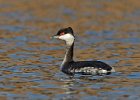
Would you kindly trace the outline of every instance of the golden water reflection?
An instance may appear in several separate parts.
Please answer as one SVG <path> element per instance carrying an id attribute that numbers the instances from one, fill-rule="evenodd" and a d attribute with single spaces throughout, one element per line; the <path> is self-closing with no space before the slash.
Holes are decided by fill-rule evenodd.
<path id="1" fill-rule="evenodd" d="M 94 2 L 90 0 L 85 1 L 83 0 L 72 1 L 58 0 L 60 1 L 52 0 L 46 0 L 48 1 L 41 0 L 37 1 L 29 0 L 17 0 L 13 1 L 9 0 L 0 0 L 0 72 L 0 100 L 41 100 L 52 99 L 65 100 L 69 99 L 82 100 L 90 100 L 97 99 L 112 100 L 112 98 L 116 98 L 113 100 L 122 100 L 127 99 L 134 100 L 134 99 L 138 100 L 140 96 L 139 89 L 140 91 L 140 71 L 140 38 L 139 29 L 140 25 L 139 8 L 140 4 L 138 0 L 129 0 L 125 1 L 119 0 L 111 0 L 101 1 L 95 0 Z M 50 36 L 54 35 L 60 28 L 71 26 L 75 31 L 76 40 L 75 47 L 75 56 L 76 60 L 101 60 L 109 64 L 115 68 L 117 72 L 109 76 L 93 77 L 76 76 L 75 78 L 70 78 L 59 70 L 59 65 L 60 65 L 64 55 L 64 42 L 50 39 Z"/>

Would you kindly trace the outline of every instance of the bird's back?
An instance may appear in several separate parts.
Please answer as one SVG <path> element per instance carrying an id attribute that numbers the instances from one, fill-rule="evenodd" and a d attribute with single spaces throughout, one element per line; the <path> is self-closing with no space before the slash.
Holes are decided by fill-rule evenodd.
<path id="1" fill-rule="evenodd" d="M 112 67 L 105 63 L 100 61 L 80 61 L 76 62 L 72 61 L 73 62 L 70 62 L 63 66 L 62 71 L 67 74 L 73 74 L 71 75 L 78 73 L 86 75 L 97 75 L 110 74 L 112 69 Z"/>

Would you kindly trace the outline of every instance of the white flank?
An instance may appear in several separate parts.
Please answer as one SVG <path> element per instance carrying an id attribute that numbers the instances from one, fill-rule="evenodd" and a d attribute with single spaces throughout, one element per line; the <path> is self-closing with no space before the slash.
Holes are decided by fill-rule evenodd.
<path id="1" fill-rule="evenodd" d="M 113 66 L 111 72 L 115 72 L 115 70 Z"/>
<path id="2" fill-rule="evenodd" d="M 100 69 L 92 67 L 86 67 L 82 68 L 73 70 L 70 71 L 73 72 L 81 72 L 93 74 L 93 75 L 100 74 L 100 75 L 108 73 L 110 71 L 105 70 L 100 68 Z"/>

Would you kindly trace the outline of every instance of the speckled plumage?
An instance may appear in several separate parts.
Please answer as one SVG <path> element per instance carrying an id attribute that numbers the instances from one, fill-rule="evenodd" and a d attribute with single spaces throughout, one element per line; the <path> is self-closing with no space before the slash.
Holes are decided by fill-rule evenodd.
<path id="1" fill-rule="evenodd" d="M 79 73 L 77 74 L 90 75 L 102 75 L 106 74 L 107 75 L 111 73 L 112 72 L 114 72 L 114 69 L 112 67 L 105 63 L 100 61 L 77 61 L 77 62 L 73 60 L 73 56 L 74 40 L 74 35 L 73 31 L 71 27 L 67 27 L 69 28 L 60 29 L 57 34 L 57 35 L 54 36 L 54 38 L 57 38 L 65 41 L 66 43 L 67 48 L 66 49 L 66 53 L 63 61 L 61 65 L 61 68 L 62 72 L 63 72 L 69 75 L 73 75 Z"/>
<path id="2" fill-rule="evenodd" d="M 65 63 L 62 68 L 61 70 L 65 73 L 71 75 L 77 74 L 78 73 L 86 75 L 102 75 L 107 74 L 107 75 L 111 73 L 112 67 L 111 67 L 105 63 L 100 61 L 80 61 L 76 62 L 72 61 L 72 62 Z"/>

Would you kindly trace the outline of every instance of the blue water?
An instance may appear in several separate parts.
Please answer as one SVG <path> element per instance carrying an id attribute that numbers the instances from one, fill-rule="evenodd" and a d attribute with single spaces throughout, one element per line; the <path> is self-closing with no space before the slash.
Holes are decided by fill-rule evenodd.
<path id="1" fill-rule="evenodd" d="M 1 60 L 0 65 L 0 98 L 8 100 L 72 100 L 70 99 L 79 100 L 135 100 L 139 100 L 140 95 L 139 90 L 140 92 L 140 71 L 140 62 L 140 45 L 139 22 L 139 14 L 140 14 L 138 9 L 134 9 L 131 13 L 123 11 L 120 11 L 125 18 L 125 20 L 117 19 L 103 24 L 98 20 L 113 14 L 103 9 L 105 5 L 104 5 L 97 1 L 92 4 L 92 1 L 83 4 L 81 0 L 82 7 L 80 3 L 78 8 L 73 4 L 74 6 L 62 5 L 50 6 L 48 9 L 48 2 L 42 1 L 40 6 L 30 3 L 35 1 L 31 0 L 29 1 L 25 0 L 21 0 L 20 3 L 16 3 L 16 1 L 10 2 L 10 1 L 0 5 L 0 9 L 5 8 L 0 14 L 0 18 L 2 19 L 0 23 L 0 56 Z M 115 68 L 116 72 L 108 76 L 81 76 L 77 75 L 73 78 L 71 78 L 60 71 L 60 65 L 63 59 L 65 51 L 65 46 L 64 42 L 56 40 L 51 40 L 50 37 L 56 33 L 63 26 L 67 27 L 65 26 L 70 25 L 74 28 L 76 38 L 75 47 L 75 60 L 99 60 L 107 63 Z M 25 5 L 25 10 L 17 8 L 21 6 L 15 6 L 21 3 L 29 3 L 29 5 Z M 113 3 L 115 0 L 107 0 L 106 3 Z M 83 6 L 87 7 L 82 11 L 80 10 Z M 90 10 L 94 8 L 98 9 L 98 11 Z M 94 25 L 96 28 L 100 27 L 101 29 L 94 29 Z M 48 10 L 52 13 L 47 13 Z M 42 12 L 39 15 L 38 12 Z"/>

